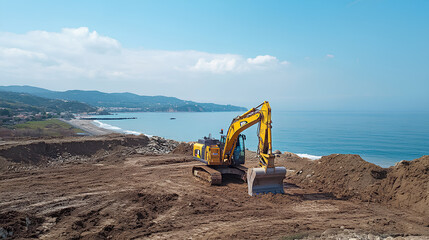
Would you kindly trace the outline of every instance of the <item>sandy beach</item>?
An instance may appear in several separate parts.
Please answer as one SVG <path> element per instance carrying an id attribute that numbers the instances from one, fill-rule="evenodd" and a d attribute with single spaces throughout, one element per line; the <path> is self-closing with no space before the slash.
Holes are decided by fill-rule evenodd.
<path id="1" fill-rule="evenodd" d="M 94 136 L 105 135 L 109 134 L 116 133 L 115 131 L 102 128 L 99 127 L 94 124 L 92 120 L 70 119 L 72 120 L 59 119 L 75 127 L 83 130 L 89 134 L 90 135 Z"/>

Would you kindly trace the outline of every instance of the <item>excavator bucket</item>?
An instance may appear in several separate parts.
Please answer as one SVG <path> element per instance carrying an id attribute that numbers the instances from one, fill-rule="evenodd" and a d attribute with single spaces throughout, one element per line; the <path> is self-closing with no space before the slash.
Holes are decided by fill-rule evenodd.
<path id="1" fill-rule="evenodd" d="M 277 194 L 279 193 L 284 194 L 283 181 L 285 177 L 286 173 L 286 168 L 282 167 L 276 167 L 272 168 L 253 168 L 249 169 L 247 173 L 248 193 L 251 196 L 262 194 L 270 193 Z"/>

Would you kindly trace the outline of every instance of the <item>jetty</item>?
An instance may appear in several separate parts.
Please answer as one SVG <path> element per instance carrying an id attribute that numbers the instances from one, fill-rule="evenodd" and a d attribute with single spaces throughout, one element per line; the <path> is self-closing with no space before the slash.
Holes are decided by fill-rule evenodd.
<path id="1" fill-rule="evenodd" d="M 134 119 L 138 119 L 135 117 L 114 117 L 110 118 L 100 117 L 82 117 L 79 119 L 84 120 L 119 120 Z"/>

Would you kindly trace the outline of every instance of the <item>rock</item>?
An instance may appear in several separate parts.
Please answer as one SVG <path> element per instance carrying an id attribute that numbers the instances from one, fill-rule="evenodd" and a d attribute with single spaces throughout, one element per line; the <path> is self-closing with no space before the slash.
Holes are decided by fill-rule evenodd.
<path id="1" fill-rule="evenodd" d="M 7 239 L 5 238 L 12 237 L 13 235 L 13 231 L 8 231 L 5 229 L 1 227 L 0 228 L 0 237 L 3 239 Z"/>
<path id="2" fill-rule="evenodd" d="M 387 171 L 383 169 L 384 170 L 371 170 L 371 172 L 370 173 L 373 178 L 378 179 L 383 179 L 387 177 Z"/>
<path id="3" fill-rule="evenodd" d="M 410 164 L 409 161 L 403 160 L 401 161 L 396 163 L 395 166 L 396 167 L 404 166 L 408 166 Z"/>
<path id="4" fill-rule="evenodd" d="M 324 231 L 321 235 L 323 236 L 327 236 L 336 234 L 337 230 L 336 232 L 336 229 L 328 229 Z"/>
<path id="5" fill-rule="evenodd" d="M 275 149 L 274 154 L 282 154 L 280 150 L 276 150 Z"/>

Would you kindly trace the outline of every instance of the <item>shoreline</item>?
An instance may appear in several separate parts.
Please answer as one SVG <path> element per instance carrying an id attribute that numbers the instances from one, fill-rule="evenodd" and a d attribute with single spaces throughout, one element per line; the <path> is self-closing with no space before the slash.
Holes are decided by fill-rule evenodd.
<path id="1" fill-rule="evenodd" d="M 91 136 L 99 136 L 113 134 L 113 133 L 126 134 L 138 135 L 137 132 L 127 130 L 121 131 L 116 131 L 97 126 L 98 125 L 94 124 L 94 120 L 84 119 L 70 119 L 72 120 L 59 119 L 71 125 L 84 131 L 90 135 Z M 316 160 L 320 159 L 322 156 L 311 155 L 309 154 L 301 154 L 291 153 L 303 159 Z M 288 151 L 281 151 L 282 153 L 286 153 Z M 150 137 L 152 136 L 144 134 L 142 134 Z M 249 150 L 255 152 L 257 151 Z"/>
<path id="2" fill-rule="evenodd" d="M 79 119 L 74 119 L 70 120 L 60 119 L 61 120 L 72 125 L 77 128 L 81 129 L 86 132 L 91 136 L 99 136 L 111 134 L 125 134 L 138 135 L 142 134 L 151 138 L 154 135 L 150 135 L 139 132 L 119 128 L 112 125 L 102 123 L 102 125 L 106 125 L 109 127 L 117 128 L 117 130 L 109 128 L 105 128 L 96 124 L 95 121 L 99 120 Z M 383 162 L 378 159 L 371 158 L 365 155 L 357 154 L 362 157 L 367 161 L 383 168 L 388 168 L 394 166 L 398 163 L 405 159 L 392 159 L 392 161 L 388 163 L 384 162 L 385 159 L 381 159 Z M 291 153 L 296 155 L 303 159 L 308 159 L 313 161 L 318 160 L 325 156 L 330 154 L 324 155 L 315 155 L 306 153 L 298 152 L 296 153 L 290 152 Z M 425 154 L 412 158 L 408 158 L 404 160 L 410 161 L 410 160 L 419 158 L 426 155 Z M 289 151 L 279 149 L 282 153 L 285 152 L 289 152 Z M 250 149 L 248 150 L 256 152 L 256 150 Z M 273 153 L 275 151 L 273 148 Z M 346 154 L 345 152 L 341 154 Z"/>
<path id="3" fill-rule="evenodd" d="M 93 120 L 89 120 L 75 119 L 68 120 L 62 119 L 58 119 L 84 131 L 90 135 L 91 136 L 98 136 L 111 134 L 115 133 L 119 133 L 112 130 L 107 129 L 96 126 L 93 122 Z"/>

